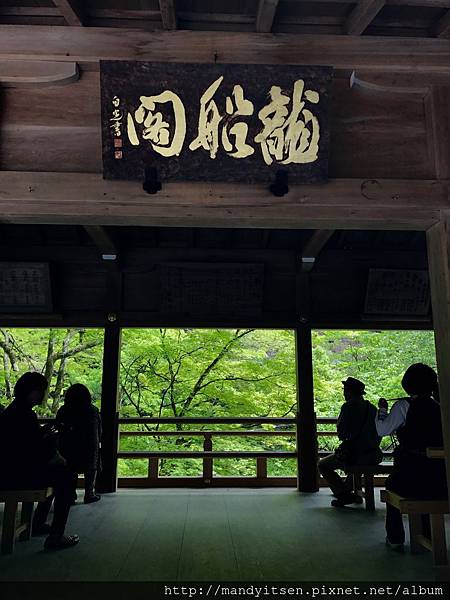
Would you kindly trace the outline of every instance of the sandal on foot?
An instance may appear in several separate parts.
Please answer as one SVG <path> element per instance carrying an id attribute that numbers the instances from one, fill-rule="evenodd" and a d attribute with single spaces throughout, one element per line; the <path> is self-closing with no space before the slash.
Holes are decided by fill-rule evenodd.
<path id="1" fill-rule="evenodd" d="M 79 543 L 79 536 L 75 534 L 76 535 L 49 535 L 46 540 L 44 544 L 44 550 L 59 550 L 71 547 Z"/>

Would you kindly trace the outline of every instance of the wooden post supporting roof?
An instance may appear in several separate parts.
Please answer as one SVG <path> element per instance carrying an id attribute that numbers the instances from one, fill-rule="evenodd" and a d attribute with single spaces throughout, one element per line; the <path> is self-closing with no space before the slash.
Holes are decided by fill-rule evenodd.
<path id="1" fill-rule="evenodd" d="M 117 322 L 112 322 L 107 325 L 105 329 L 104 348 L 102 374 L 102 390 L 101 411 L 103 430 L 101 456 L 102 454 L 102 470 L 99 483 L 99 490 L 107 493 L 116 491 L 117 487 L 118 460 L 117 456 L 119 439 L 118 406 L 118 395 L 120 360 L 121 330 Z"/>
<path id="2" fill-rule="evenodd" d="M 435 335 L 436 355 L 439 379 L 440 397 L 447 476 L 447 481 L 450 482 L 450 351 L 450 263 L 449 254 L 450 250 L 449 219 L 448 214 L 445 219 L 427 232 L 429 269 L 434 331 Z"/>
<path id="3" fill-rule="evenodd" d="M 300 325 L 295 329 L 297 382 L 297 445 L 298 489 L 302 492 L 316 492 L 319 488 L 318 470 L 317 468 L 318 454 L 317 431 L 314 401 L 313 368 L 311 328 L 309 323 L 310 311 L 310 275 L 302 270 L 299 256 L 296 273 L 296 307 L 297 317 Z"/>
<path id="4" fill-rule="evenodd" d="M 298 489 L 302 492 L 315 492 L 319 490 L 317 465 L 318 453 L 316 418 L 314 408 L 314 398 L 312 352 L 311 330 L 308 325 L 303 325 L 296 329 L 297 388 L 297 439 Z"/>

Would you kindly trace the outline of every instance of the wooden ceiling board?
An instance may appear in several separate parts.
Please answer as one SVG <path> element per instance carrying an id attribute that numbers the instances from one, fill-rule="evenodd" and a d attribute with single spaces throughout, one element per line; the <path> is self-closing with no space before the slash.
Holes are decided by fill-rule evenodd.
<path id="1" fill-rule="evenodd" d="M 246 14 L 256 16 L 258 8 L 258 0 L 178 0 L 176 4 L 177 12 L 190 12 L 213 13 Z"/>
<path id="2" fill-rule="evenodd" d="M 385 5 L 382 9 L 371 23 L 372 27 L 389 27 L 425 29 L 431 26 L 445 14 L 446 10 L 442 8 L 417 6 L 397 6 Z"/>
<path id="3" fill-rule="evenodd" d="M 280 0 L 276 15 L 277 20 L 287 17 L 298 17 L 299 19 L 313 15 L 318 17 L 322 16 L 347 17 L 355 6 L 355 3 L 347 2 L 333 2 L 335 3 L 325 2 L 321 3 L 317 2 L 310 2 L 306 1 L 300 3 L 287 0 Z"/>

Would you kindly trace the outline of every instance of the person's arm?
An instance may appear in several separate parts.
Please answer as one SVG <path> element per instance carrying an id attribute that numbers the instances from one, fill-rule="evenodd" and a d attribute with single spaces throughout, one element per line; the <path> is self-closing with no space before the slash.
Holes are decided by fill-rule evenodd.
<path id="1" fill-rule="evenodd" d="M 409 403 L 405 398 L 394 403 L 390 412 L 389 412 L 384 408 L 379 408 L 375 421 L 377 433 L 380 437 L 391 435 L 393 433 L 400 427 L 404 425 L 409 407 Z"/>

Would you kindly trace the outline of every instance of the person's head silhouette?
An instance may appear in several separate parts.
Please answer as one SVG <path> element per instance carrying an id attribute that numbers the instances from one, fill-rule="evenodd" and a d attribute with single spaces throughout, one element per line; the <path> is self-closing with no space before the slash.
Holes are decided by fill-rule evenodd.
<path id="1" fill-rule="evenodd" d="M 70 386 L 67 390 L 65 396 L 65 405 L 69 408 L 76 411 L 78 410 L 82 410 L 90 405 L 92 400 L 91 395 L 89 389 L 85 385 L 77 383 Z"/>
<path id="2" fill-rule="evenodd" d="M 22 404 L 26 404 L 32 407 L 42 404 L 48 385 L 47 379 L 42 374 L 35 372 L 26 372 L 18 379 L 14 387 L 14 396 L 16 401 Z"/>
<path id="3" fill-rule="evenodd" d="M 436 395 L 438 386 L 438 381 L 436 372 L 428 365 L 421 363 L 415 363 L 407 369 L 402 379 L 402 388 L 412 397 L 420 396 L 420 397 Z"/>

